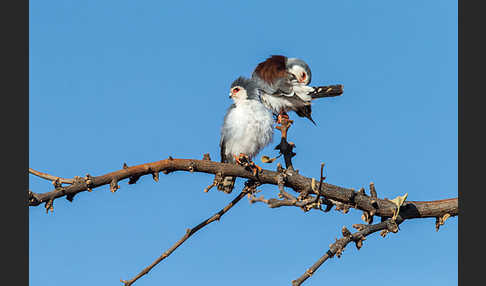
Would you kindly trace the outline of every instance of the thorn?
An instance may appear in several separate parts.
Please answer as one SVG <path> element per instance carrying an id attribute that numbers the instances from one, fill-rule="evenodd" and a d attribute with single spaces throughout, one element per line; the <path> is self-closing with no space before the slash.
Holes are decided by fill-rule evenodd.
<path id="1" fill-rule="evenodd" d="M 365 196 L 366 194 L 365 195 L 365 190 L 362 186 L 362 188 L 360 188 L 358 192 L 357 193 L 357 194 Z"/>
<path id="2" fill-rule="evenodd" d="M 366 228 L 366 225 L 362 224 L 353 224 L 352 227 L 358 230 L 359 231 L 360 231 Z"/>
<path id="3" fill-rule="evenodd" d="M 159 182 L 159 172 L 153 172 L 152 175 L 153 179 L 155 182 Z"/>
<path id="4" fill-rule="evenodd" d="M 352 235 L 350 231 L 345 227 L 347 226 L 343 226 L 342 229 L 342 235 L 345 237 L 347 237 Z"/>
<path id="5" fill-rule="evenodd" d="M 61 187 L 60 178 L 58 177 L 57 176 L 56 180 L 52 181 L 52 183 L 55 187 L 57 189 Z"/>
<path id="6" fill-rule="evenodd" d="M 363 221 L 364 221 L 369 224 L 371 224 L 373 221 L 373 217 L 369 212 L 365 211 L 363 211 L 363 213 L 361 217 Z"/>
<path id="7" fill-rule="evenodd" d="M 85 179 L 85 184 L 86 182 L 88 192 L 92 192 L 92 186 L 93 182 L 92 177 L 90 174 L 86 174 Z"/>
<path id="8" fill-rule="evenodd" d="M 373 182 L 371 182 L 369 187 L 370 189 L 370 191 L 371 197 L 376 198 L 377 198 L 377 193 Z"/>
<path id="9" fill-rule="evenodd" d="M 66 195 L 66 199 L 71 202 L 73 201 L 75 194 L 70 194 L 72 193 Z"/>
<path id="10" fill-rule="evenodd" d="M 385 238 L 389 231 L 385 229 L 386 230 L 382 230 L 380 233 L 380 235 L 384 238 Z"/>
<path id="11" fill-rule="evenodd" d="M 118 184 L 117 183 L 117 179 L 113 178 L 111 182 L 110 183 L 110 191 L 114 193 L 115 192 L 120 188 Z"/>
<path id="12" fill-rule="evenodd" d="M 193 161 L 191 161 L 188 168 L 191 173 L 193 173 L 195 169 L 195 162 Z"/>
<path id="13" fill-rule="evenodd" d="M 307 269 L 306 272 L 306 273 L 310 278 L 313 274 L 313 273 L 311 269 Z"/>
<path id="14" fill-rule="evenodd" d="M 124 161 L 123 165 L 123 169 L 127 169 L 128 167 L 128 166 Z"/>
<path id="15" fill-rule="evenodd" d="M 203 153 L 203 160 L 206 160 L 211 161 L 210 154 L 209 153 L 205 153 L 204 155 Z"/>
<path id="16" fill-rule="evenodd" d="M 168 159 L 172 161 L 173 160 L 174 160 L 172 156 L 169 156 Z"/>
<path id="17" fill-rule="evenodd" d="M 51 199 L 45 203 L 46 213 L 46 215 L 49 211 L 50 209 L 52 213 L 54 209 L 53 206 L 53 199 Z"/>

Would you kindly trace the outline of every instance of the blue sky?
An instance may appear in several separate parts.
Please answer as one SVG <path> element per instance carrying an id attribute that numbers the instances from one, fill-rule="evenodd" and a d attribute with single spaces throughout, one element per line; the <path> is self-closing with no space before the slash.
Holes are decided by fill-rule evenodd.
<path id="1" fill-rule="evenodd" d="M 408 200 L 435 200 L 458 196 L 457 173 L 457 1 L 247 1 L 238 3 L 218 1 L 30 1 L 30 167 L 64 177 L 104 174 L 121 168 L 124 162 L 133 165 L 168 158 L 200 158 L 208 151 L 214 160 L 219 160 L 219 131 L 226 108 L 232 103 L 227 96 L 231 82 L 240 75 L 249 76 L 255 65 L 273 53 L 304 59 L 311 66 L 314 85 L 344 84 L 344 96 L 316 101 L 313 108 L 314 127 L 309 121 L 290 114 L 295 123 L 288 136 L 296 144 L 294 164 L 304 175 L 318 178 L 320 162 L 325 162 L 328 183 L 359 189 L 374 181 L 379 196 L 391 198 L 408 193 Z M 194 226 L 227 204 L 236 194 L 227 195 L 217 191 L 203 192 L 213 177 L 203 174 L 174 173 L 167 176 L 161 174 L 160 183 L 145 176 L 135 185 L 120 184 L 121 189 L 114 194 L 106 187 L 78 195 L 72 204 L 64 199 L 56 200 L 54 213 L 46 215 L 43 207 L 30 208 L 30 285 L 121 285 L 118 280 L 131 278 L 180 238 L 188 227 Z M 288 285 L 318 259 L 340 233 L 341 226 L 361 223 L 361 212 L 352 209 L 349 214 L 308 212 L 295 208 L 270 209 L 265 205 L 251 204 L 245 199 L 221 219 L 199 232 L 135 285 Z M 451 218 L 435 233 L 434 219 L 404 222 L 399 233 L 382 238 L 378 234 L 368 237 L 360 251 L 350 244 L 340 259 L 330 259 L 305 285 L 336 284 L 346 277 L 346 283 L 409 285 L 457 285 L 457 218 Z M 52 190 L 52 184 L 30 176 L 30 189 L 36 192 Z M 259 155 L 276 156 L 276 140 Z M 275 197 L 278 190 L 270 185 L 262 188 L 265 197 Z M 380 281 L 361 279 L 378 275 Z M 264 167 L 275 169 L 275 164 Z"/>

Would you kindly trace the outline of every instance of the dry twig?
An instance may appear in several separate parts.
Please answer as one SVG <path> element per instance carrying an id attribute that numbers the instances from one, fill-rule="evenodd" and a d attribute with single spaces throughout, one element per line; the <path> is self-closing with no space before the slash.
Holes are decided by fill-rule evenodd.
<path id="1" fill-rule="evenodd" d="M 345 226 L 342 230 L 343 237 L 337 240 L 329 246 L 329 250 L 321 257 L 309 268 L 298 278 L 292 281 L 292 286 L 298 286 L 300 285 L 315 273 L 318 268 L 326 261 L 336 255 L 339 259 L 348 243 L 354 241 L 358 250 L 362 247 L 363 242 L 366 238 L 366 236 L 381 230 L 385 230 L 396 233 L 398 230 L 398 224 L 402 223 L 404 220 L 394 221 L 388 218 L 387 220 L 376 224 L 369 225 L 357 224 L 353 225 L 354 228 L 358 229 L 358 231 L 352 234 Z"/>
<path id="2" fill-rule="evenodd" d="M 61 184 L 72 184 L 74 180 L 72 179 L 67 179 L 58 177 L 45 173 L 37 171 L 31 168 L 29 168 L 29 173 L 30 173 L 41 178 L 54 182 L 57 182 Z"/>

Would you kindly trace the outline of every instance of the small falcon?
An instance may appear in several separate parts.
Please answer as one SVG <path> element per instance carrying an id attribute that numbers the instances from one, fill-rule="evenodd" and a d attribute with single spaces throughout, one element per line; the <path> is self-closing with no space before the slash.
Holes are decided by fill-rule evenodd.
<path id="1" fill-rule="evenodd" d="M 271 111 L 266 108 L 261 102 L 258 87 L 255 81 L 244 77 L 240 77 L 231 84 L 230 95 L 234 102 L 228 109 L 224 118 L 224 122 L 221 131 L 221 138 L 220 142 L 221 152 L 221 162 L 226 163 L 236 163 L 251 167 L 255 174 L 262 169 L 252 162 L 252 158 L 256 155 L 267 145 L 272 142 L 274 129 L 273 125 L 274 121 Z M 225 177 L 222 182 L 218 184 L 218 189 L 229 193 L 232 191 L 236 177 Z"/>
<path id="2" fill-rule="evenodd" d="M 294 111 L 301 117 L 305 117 L 315 124 L 311 116 L 311 100 L 315 98 L 333 96 L 331 93 L 338 94 L 342 94 L 342 86 L 338 85 L 324 91 L 322 87 L 312 87 L 307 85 L 311 82 L 312 75 L 310 68 L 303 60 L 296 58 L 290 58 L 280 55 L 273 55 L 257 65 L 252 74 L 252 79 L 256 81 L 261 92 L 261 98 L 266 107 L 270 109 L 274 114 L 278 114 L 278 123 L 280 123 L 281 117 L 288 117 L 286 112 L 290 111 Z"/>

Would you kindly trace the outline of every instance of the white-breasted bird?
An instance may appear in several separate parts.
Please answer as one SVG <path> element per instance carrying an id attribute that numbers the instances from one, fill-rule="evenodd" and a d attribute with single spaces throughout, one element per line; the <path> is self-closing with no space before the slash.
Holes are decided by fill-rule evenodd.
<path id="1" fill-rule="evenodd" d="M 309 86 L 312 76 L 310 68 L 303 60 L 296 58 L 290 58 L 280 55 L 273 55 L 264 61 L 258 64 L 252 74 L 252 78 L 256 81 L 261 91 L 261 95 L 262 101 L 273 113 L 278 115 L 278 123 L 280 120 L 281 116 L 287 116 L 285 112 L 294 111 L 301 117 L 305 117 L 315 124 L 311 116 L 312 111 L 311 106 L 311 100 L 315 98 L 329 96 L 327 95 L 322 95 L 321 91 L 322 87 L 313 87 Z M 337 91 L 340 95 L 343 91 Z M 338 85 L 338 89 L 343 87 Z"/>
<path id="2" fill-rule="evenodd" d="M 234 102 L 228 109 L 226 113 L 221 131 L 220 147 L 221 149 L 221 162 L 226 163 L 236 163 L 241 164 L 246 163 L 253 168 L 254 172 L 262 169 L 251 161 L 262 149 L 272 141 L 274 129 L 274 122 L 272 112 L 264 106 L 260 99 L 260 96 L 257 84 L 254 80 L 240 77 L 231 84 L 230 95 Z M 218 189 L 230 193 L 234 187 L 235 177 L 225 177 L 222 182 L 218 185 Z"/>

